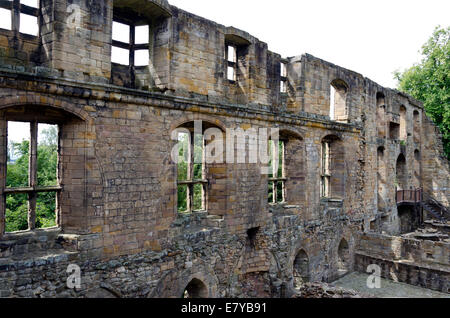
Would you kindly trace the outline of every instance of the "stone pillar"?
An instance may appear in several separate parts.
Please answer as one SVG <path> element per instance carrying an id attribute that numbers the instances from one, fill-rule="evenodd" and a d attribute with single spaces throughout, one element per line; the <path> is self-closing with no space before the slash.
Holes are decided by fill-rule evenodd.
<path id="1" fill-rule="evenodd" d="M 63 72 L 64 77 L 78 80 L 103 82 L 108 83 L 111 72 L 111 49 L 112 1 L 102 0 L 89 0 L 85 1 L 77 0 L 42 0 L 42 16 L 41 37 L 45 56 L 46 66 Z"/>

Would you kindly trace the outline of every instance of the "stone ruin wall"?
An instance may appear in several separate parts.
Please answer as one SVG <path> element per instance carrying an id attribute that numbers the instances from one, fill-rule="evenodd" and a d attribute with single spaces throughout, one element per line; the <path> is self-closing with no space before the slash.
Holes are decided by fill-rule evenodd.
<path id="1" fill-rule="evenodd" d="M 396 161 L 401 153 L 406 157 L 408 186 L 419 173 L 418 184 L 444 202 L 449 198 L 449 170 L 435 126 L 428 120 L 420 103 L 394 90 L 384 88 L 359 74 L 307 54 L 285 59 L 267 49 L 267 45 L 244 31 L 220 25 L 171 6 L 165 1 L 114 1 L 114 7 L 118 11 L 140 4 L 152 22 L 151 68 L 136 68 L 134 83 L 124 67 L 111 63 L 111 33 L 113 1 L 89 1 L 43 0 L 40 38 L 29 37 L 13 31 L 0 30 L 0 140 L 1 148 L 0 195 L 5 196 L 6 121 L 31 116 L 61 120 L 61 178 L 63 187 L 58 214 L 58 228 L 20 233 L 0 233 L 0 297 L 94 297 L 180 297 L 190 281 L 202 281 L 201 297 L 286 297 L 293 293 L 297 257 L 301 251 L 308 255 L 308 280 L 330 282 L 339 277 L 343 261 L 347 271 L 355 269 L 355 252 L 362 232 L 386 232 L 397 235 L 400 227 L 395 198 Z M 177 213 L 176 165 L 170 160 L 170 150 L 176 144 L 171 138 L 171 132 L 181 124 L 200 119 L 223 130 L 229 128 L 279 128 L 290 135 L 287 157 L 287 204 L 275 206 L 267 204 L 267 176 L 260 175 L 261 164 L 208 165 L 208 211 L 183 217 Z M 340 141 L 331 189 L 340 196 L 329 201 L 320 197 L 321 143 L 330 134 Z M 330 85 L 334 80 L 346 90 L 346 101 L 337 121 L 329 120 Z M 238 45 L 237 84 L 226 80 L 225 43 Z M 82 287 L 71 291 L 66 286 L 68 264 L 78 264 L 82 271 Z M 390 122 L 400 125 L 400 105 L 406 108 L 406 141 L 389 137 Z M 284 95 L 279 91 L 281 61 L 287 63 L 288 90 Z M 78 4 L 82 20 L 76 27 L 68 22 L 70 4 Z M 418 170 L 413 159 L 416 150 L 421 152 Z M 0 212 L 0 228 L 4 228 L 4 204 Z M 382 165 L 376 155 L 381 146 L 384 150 Z M 383 189 L 379 190 L 379 169 L 383 171 Z M 246 232 L 251 229 L 259 229 L 251 240 Z M 414 112 L 418 112 L 420 120 L 414 126 Z M 384 110 L 382 120 L 377 116 L 380 106 Z"/>

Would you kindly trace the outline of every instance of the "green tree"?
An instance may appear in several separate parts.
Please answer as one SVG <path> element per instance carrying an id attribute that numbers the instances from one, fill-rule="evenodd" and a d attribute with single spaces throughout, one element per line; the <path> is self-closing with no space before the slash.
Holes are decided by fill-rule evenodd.
<path id="1" fill-rule="evenodd" d="M 415 98 L 423 102 L 427 114 L 439 127 L 443 135 L 444 149 L 447 156 L 450 160 L 450 40 L 450 27 L 442 28 L 438 26 L 426 44 L 423 45 L 422 50 L 423 58 L 421 62 L 402 72 L 395 72 L 395 76 L 399 83 L 399 90 L 409 94 Z"/>

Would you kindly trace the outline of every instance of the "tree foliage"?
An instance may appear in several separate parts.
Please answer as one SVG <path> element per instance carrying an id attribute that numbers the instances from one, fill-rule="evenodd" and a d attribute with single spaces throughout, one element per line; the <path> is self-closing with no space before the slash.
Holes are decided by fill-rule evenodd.
<path id="1" fill-rule="evenodd" d="M 415 98 L 423 102 L 427 114 L 439 127 L 443 135 L 444 149 L 450 160 L 450 40 L 450 27 L 445 28 L 437 27 L 428 41 L 422 48 L 422 52 L 423 58 L 421 62 L 402 72 L 396 72 L 395 75 L 399 82 L 399 90 L 409 94 Z"/>
<path id="2" fill-rule="evenodd" d="M 37 171 L 38 186 L 52 186 L 57 184 L 57 164 L 58 160 L 57 147 L 57 128 L 52 126 L 42 132 L 44 139 L 38 146 Z M 29 179 L 28 175 L 29 153 L 29 141 L 25 140 L 20 143 L 12 143 L 11 149 L 14 153 L 8 154 L 8 158 L 13 157 L 18 159 L 13 162 L 8 161 L 7 170 L 7 176 L 6 185 L 11 188 L 28 186 Z M 28 227 L 27 215 L 28 215 L 28 199 L 26 194 L 13 194 L 6 197 L 6 231 L 10 232 L 26 230 Z M 56 225 L 55 215 L 56 203 L 55 193 L 39 193 L 37 198 L 36 217 L 36 228 L 43 228 L 51 227 Z"/>

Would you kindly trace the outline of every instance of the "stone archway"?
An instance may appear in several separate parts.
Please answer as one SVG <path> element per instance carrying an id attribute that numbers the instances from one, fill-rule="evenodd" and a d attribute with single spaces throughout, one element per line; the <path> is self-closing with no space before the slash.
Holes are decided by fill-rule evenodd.
<path id="1" fill-rule="evenodd" d="M 196 278 L 193 278 L 188 284 L 185 288 L 183 292 L 182 298 L 207 298 L 208 296 L 208 290 L 205 284 L 200 280 Z"/>
<path id="2" fill-rule="evenodd" d="M 348 242 L 344 239 L 342 239 L 339 245 L 338 250 L 338 263 L 337 261 L 338 275 L 342 276 L 348 273 L 350 269 L 350 251 Z"/>
<path id="3" fill-rule="evenodd" d="M 306 252 L 302 249 L 297 254 L 294 261 L 293 266 L 293 270 L 294 288 L 298 289 L 299 288 L 305 283 L 310 281 L 309 260 L 309 258 Z"/>

